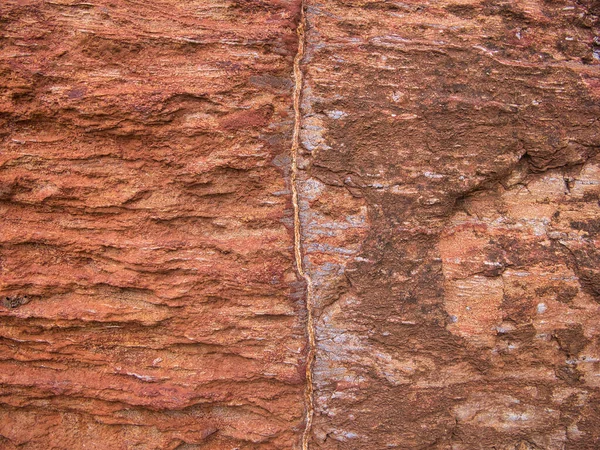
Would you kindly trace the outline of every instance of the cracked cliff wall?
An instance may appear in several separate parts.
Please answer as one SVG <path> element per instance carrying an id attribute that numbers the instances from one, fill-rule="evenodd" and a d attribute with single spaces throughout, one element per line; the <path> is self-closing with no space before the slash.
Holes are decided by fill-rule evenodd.
<path id="1" fill-rule="evenodd" d="M 253 447 L 290 448 L 297 443 L 304 416 L 304 289 L 294 270 L 292 210 L 288 182 L 290 141 L 294 120 L 292 105 L 292 62 L 297 49 L 296 30 L 299 2 L 246 3 L 211 1 L 107 1 L 80 2 L 60 1 L 3 1 L 0 5 L 1 152 L 0 156 L 1 294 L 9 298 L 1 309 L 0 374 L 0 448 L 145 449 Z"/>
<path id="2" fill-rule="evenodd" d="M 461 0 L 421 1 L 330 0 L 74 1 L 6 0 L 0 4 L 0 449 L 23 449 L 291 449 L 596 449 L 600 447 L 600 60 L 600 6 L 596 0 Z"/>

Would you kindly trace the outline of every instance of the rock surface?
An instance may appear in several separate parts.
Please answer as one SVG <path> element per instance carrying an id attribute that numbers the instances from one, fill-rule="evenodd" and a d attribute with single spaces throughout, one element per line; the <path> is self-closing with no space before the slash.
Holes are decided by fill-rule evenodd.
<path id="1" fill-rule="evenodd" d="M 599 3 L 564 1 L 414 1 L 402 2 L 326 0 L 308 3 L 303 122 L 303 212 L 304 246 L 315 285 L 317 352 L 315 364 L 315 414 L 312 449 L 591 449 L 600 447 L 599 261 L 600 177 L 600 70 L 597 51 Z"/>
<path id="2" fill-rule="evenodd" d="M 321 449 L 598 449 L 600 445 L 600 6 L 596 0 L 452 0 L 428 1 L 334 0 L 154 1 L 5 0 L 0 6 L 0 449 L 292 449 Z M 316 333 L 312 405 L 304 400 L 311 327 Z M 296 170 L 297 205 L 291 190 L 293 130 L 300 123 Z M 294 250 L 299 244 L 311 289 L 298 273 Z M 302 42 L 301 79 L 294 78 L 294 58 Z M 302 88 L 298 113 L 294 109 L 294 87 Z M 307 412 L 314 417 L 305 435 Z"/>
<path id="3" fill-rule="evenodd" d="M 0 191 L 1 230 L 0 281 L 5 303 L 1 309 L 0 424 L 1 449 L 126 449 L 257 448 L 293 448 L 302 429 L 305 338 L 303 286 L 294 272 L 291 204 L 287 179 L 292 124 L 292 63 L 297 47 L 298 2 L 151 1 L 8 1 L 0 5 L 1 122 Z"/>

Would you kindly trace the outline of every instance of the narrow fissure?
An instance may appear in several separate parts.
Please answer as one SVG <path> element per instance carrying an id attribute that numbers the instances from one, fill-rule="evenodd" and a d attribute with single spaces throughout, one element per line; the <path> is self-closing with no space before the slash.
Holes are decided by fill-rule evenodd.
<path id="1" fill-rule="evenodd" d="M 312 373 L 315 356 L 316 343 L 313 319 L 312 290 L 312 282 L 304 267 L 302 256 L 301 224 L 298 185 L 298 155 L 300 147 L 301 113 L 301 101 L 303 82 L 303 76 L 301 65 L 304 56 L 305 42 L 305 22 L 304 3 L 302 2 L 300 9 L 300 17 L 297 29 L 298 48 L 293 67 L 295 85 L 293 99 L 294 115 L 295 113 L 292 141 L 291 185 L 294 214 L 294 238 L 295 260 L 298 273 L 305 280 L 307 288 L 306 299 L 307 316 L 306 321 L 306 329 L 308 340 L 308 350 L 306 364 L 306 385 L 304 394 L 305 400 L 305 426 L 302 436 L 302 450 L 308 450 L 314 411 L 314 402 Z"/>

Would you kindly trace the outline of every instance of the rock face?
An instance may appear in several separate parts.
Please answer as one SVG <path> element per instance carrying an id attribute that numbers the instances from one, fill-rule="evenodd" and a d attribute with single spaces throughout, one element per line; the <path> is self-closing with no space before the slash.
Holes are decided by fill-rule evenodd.
<path id="1" fill-rule="evenodd" d="M 314 448 L 335 449 L 591 449 L 600 447 L 599 261 L 600 127 L 600 70 L 594 39 L 598 32 L 598 4 L 579 2 L 512 1 L 350 2 L 327 0 L 307 6 L 307 56 L 304 62 L 303 205 L 305 249 L 315 283 L 316 333 Z"/>
<path id="2" fill-rule="evenodd" d="M 248 3 L 211 1 L 81 2 L 2 1 L 0 12 L 3 41 L 0 56 L 2 77 L 0 191 L 1 229 L 0 280 L 5 308 L 1 308 L 0 425 L 1 449 L 171 449 L 252 447 L 293 448 L 302 429 L 305 338 L 303 284 L 298 282 L 293 265 L 292 211 L 287 176 L 292 125 L 292 62 L 297 49 L 296 28 L 299 6 L 297 2 Z"/>
<path id="3" fill-rule="evenodd" d="M 600 5 L 596 0 L 430 1 L 253 0 L 237 1 L 57 1 L 5 0 L 0 6 L 0 418 L 1 449 L 343 449 L 600 449 Z"/>

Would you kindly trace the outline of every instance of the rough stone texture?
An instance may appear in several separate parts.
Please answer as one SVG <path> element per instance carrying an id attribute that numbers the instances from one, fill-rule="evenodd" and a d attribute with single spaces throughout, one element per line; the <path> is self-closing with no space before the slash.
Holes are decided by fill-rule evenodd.
<path id="1" fill-rule="evenodd" d="M 600 143 L 599 2 L 522 0 L 508 1 L 308 1 L 307 7 L 307 55 L 304 61 L 303 142 L 302 178 L 304 247 L 315 289 L 317 352 L 315 367 L 315 419 L 311 448 L 336 449 L 600 449 L 600 273 L 600 161 L 596 156 Z"/>
<path id="2" fill-rule="evenodd" d="M 301 0 L 178 0 L 142 1 L 3 0 L 0 7 L 0 449 L 298 449 L 305 426 L 306 306 L 313 304 L 317 344 L 314 368 L 314 420 L 308 435 L 310 449 L 592 450 L 600 448 L 600 4 L 595 0 L 442 0 L 436 1 L 306 0 L 301 117 L 294 118 L 293 93 Z M 299 224 L 295 224 L 290 183 L 292 132 L 296 118 L 302 126 L 298 159 Z M 313 285 L 310 299 L 294 263 L 294 227 L 299 225 L 304 267 Z"/>
<path id="3" fill-rule="evenodd" d="M 299 2 L 155 1 L 5 1 L 0 3 L 0 168 L 0 285 L 3 302 L 0 312 L 0 449 L 161 449 L 224 448 L 293 448 L 302 430 L 305 338 L 303 286 L 298 283 L 293 264 L 292 214 L 287 175 L 292 124 L 292 63 L 297 47 L 296 30 Z"/>

